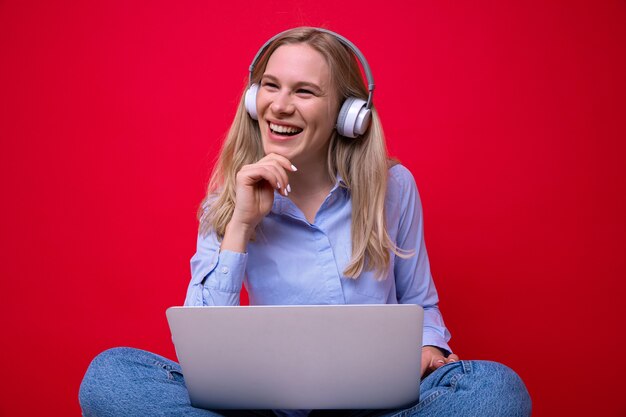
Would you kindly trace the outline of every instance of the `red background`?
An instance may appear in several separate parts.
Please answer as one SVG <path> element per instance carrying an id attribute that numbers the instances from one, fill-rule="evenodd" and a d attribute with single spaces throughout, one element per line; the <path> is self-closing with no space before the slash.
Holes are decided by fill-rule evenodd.
<path id="1" fill-rule="evenodd" d="M 390 150 L 412 170 L 420 188 L 425 209 L 427 243 L 445 317 L 453 335 L 452 345 L 462 357 L 493 359 L 510 365 L 524 378 L 534 400 L 534 416 L 624 416 L 626 411 L 623 392 L 626 228 L 625 157 L 626 121 L 626 5 L 623 1 L 437 2 L 390 1 L 365 7 L 361 1 L 180 2 L 151 1 L 59 2 L 0 0 L 0 176 L 2 183 L 0 269 L 2 322 L 0 416 L 79 415 L 77 389 L 91 357 L 110 346 L 129 345 L 174 357 L 164 310 L 184 300 L 197 226 L 195 215 L 221 138 L 230 124 L 251 57 L 266 39 L 285 28 L 304 24 L 329 27 L 352 39 L 369 59 L 378 86 L 375 99 L 387 133 Z"/>

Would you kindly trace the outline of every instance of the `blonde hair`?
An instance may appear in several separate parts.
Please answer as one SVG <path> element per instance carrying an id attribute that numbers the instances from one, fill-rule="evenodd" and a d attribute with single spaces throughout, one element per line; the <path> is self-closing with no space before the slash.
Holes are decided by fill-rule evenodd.
<path id="1" fill-rule="evenodd" d="M 385 199 L 387 188 L 388 169 L 391 163 L 387 155 L 383 130 L 376 111 L 372 106 L 372 118 L 370 127 L 363 136 L 355 139 L 345 138 L 334 131 L 328 150 L 328 174 L 330 178 L 341 177 L 351 195 L 352 203 L 352 223 L 351 232 L 352 252 L 351 261 L 343 272 L 346 277 L 357 279 L 364 270 L 375 270 L 379 279 L 385 277 L 390 264 L 391 252 L 401 257 L 410 256 L 409 252 L 399 249 L 390 238 L 385 225 Z M 245 165 L 255 163 L 264 156 L 263 148 L 258 123 L 249 117 L 244 106 L 244 93 L 242 95 L 234 120 L 223 144 L 218 160 L 214 166 L 206 195 L 199 210 L 200 232 L 204 234 L 213 229 L 221 239 L 224 235 L 226 227 L 232 216 L 235 204 L 235 174 Z M 332 82 L 341 102 L 350 96 L 367 99 L 368 93 L 353 53 L 332 35 L 305 26 L 286 32 L 269 45 L 259 60 L 252 75 L 252 82 L 259 83 L 271 54 L 281 45 L 303 43 L 307 44 L 324 56 L 330 68 Z"/>

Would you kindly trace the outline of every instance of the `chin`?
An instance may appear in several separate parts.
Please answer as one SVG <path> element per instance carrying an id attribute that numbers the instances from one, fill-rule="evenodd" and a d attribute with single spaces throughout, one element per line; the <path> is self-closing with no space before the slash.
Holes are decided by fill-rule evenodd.
<path id="1" fill-rule="evenodd" d="M 287 147 L 269 143 L 264 143 L 263 146 L 264 154 L 266 155 L 270 153 L 274 153 L 285 157 L 289 159 L 290 158 L 294 156 L 295 156 L 293 151 Z"/>

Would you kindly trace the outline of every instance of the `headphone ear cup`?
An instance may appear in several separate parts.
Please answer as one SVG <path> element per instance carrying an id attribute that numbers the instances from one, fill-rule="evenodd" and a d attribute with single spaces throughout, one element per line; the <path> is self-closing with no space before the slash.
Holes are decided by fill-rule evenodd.
<path id="1" fill-rule="evenodd" d="M 370 124 L 371 116 L 371 110 L 366 107 L 367 103 L 365 100 L 354 97 L 348 97 L 344 102 L 339 113 L 336 127 L 339 134 L 346 137 L 355 138 L 365 133 Z"/>
<path id="2" fill-rule="evenodd" d="M 254 82 L 247 90 L 245 94 L 244 104 L 247 111 L 251 118 L 255 120 L 258 120 L 256 101 L 256 98 L 259 86 Z"/>

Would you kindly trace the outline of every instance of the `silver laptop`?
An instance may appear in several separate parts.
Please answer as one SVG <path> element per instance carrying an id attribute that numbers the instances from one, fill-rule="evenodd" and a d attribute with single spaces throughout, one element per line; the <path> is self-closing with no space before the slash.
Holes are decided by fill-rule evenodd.
<path id="1" fill-rule="evenodd" d="M 166 312 L 178 358 L 181 365 L 192 405 L 199 408 L 212 409 L 393 409 L 416 402 L 419 396 L 423 309 L 415 305 L 329 305 L 322 306 L 171 307 Z"/>

